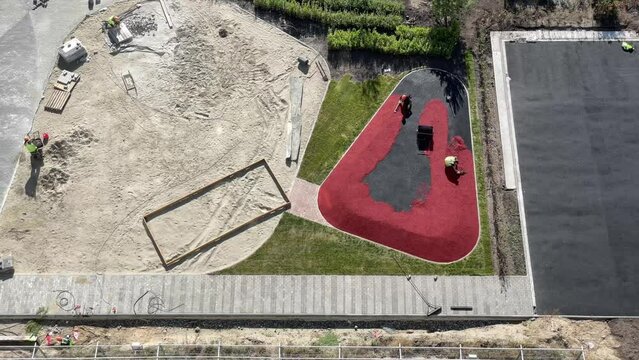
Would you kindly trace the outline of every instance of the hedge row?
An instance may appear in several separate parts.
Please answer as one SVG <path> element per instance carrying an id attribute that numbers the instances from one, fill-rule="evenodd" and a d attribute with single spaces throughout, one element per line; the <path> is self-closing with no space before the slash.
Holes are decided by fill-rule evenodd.
<path id="1" fill-rule="evenodd" d="M 396 15 L 360 14 L 344 11 L 327 11 L 317 5 L 305 4 L 301 4 L 294 0 L 254 0 L 255 7 L 258 8 L 282 12 L 286 15 L 305 20 L 310 20 L 326 24 L 331 27 L 340 28 L 368 28 L 393 29 L 402 23 L 402 16 Z"/>
<path id="2" fill-rule="evenodd" d="M 456 24 L 449 27 L 437 27 L 433 28 L 421 27 L 412 27 L 404 25 L 397 26 L 393 35 L 390 35 L 367 29 L 351 30 L 333 30 L 329 32 L 328 39 L 329 50 L 351 50 L 356 49 L 367 50 L 396 55 L 424 55 L 439 56 L 450 58 L 459 40 L 460 33 L 459 26 Z"/>
<path id="3" fill-rule="evenodd" d="M 306 4 L 318 7 L 330 11 L 348 11 L 358 13 L 372 13 L 381 15 L 388 14 L 403 15 L 405 11 L 405 7 L 403 3 L 395 0 L 301 0 L 301 4 Z"/>

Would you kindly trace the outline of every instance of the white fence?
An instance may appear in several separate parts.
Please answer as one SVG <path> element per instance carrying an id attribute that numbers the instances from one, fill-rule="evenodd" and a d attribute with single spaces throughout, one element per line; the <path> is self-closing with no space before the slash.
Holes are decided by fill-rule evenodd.
<path id="1" fill-rule="evenodd" d="M 553 360 L 557 359 L 586 360 L 584 349 L 515 348 L 463 347 L 420 347 L 396 346 L 302 346 L 280 345 L 230 345 L 220 344 L 198 345 L 176 345 L 172 344 L 144 345 L 134 343 L 129 345 L 106 345 L 40 346 L 0 346 L 0 358 L 13 359 L 31 359 L 36 358 L 59 359 L 215 359 L 281 359 L 285 360 L 300 359 L 328 360 L 339 359 L 416 359 L 451 360 L 456 359 L 525 360 Z"/>

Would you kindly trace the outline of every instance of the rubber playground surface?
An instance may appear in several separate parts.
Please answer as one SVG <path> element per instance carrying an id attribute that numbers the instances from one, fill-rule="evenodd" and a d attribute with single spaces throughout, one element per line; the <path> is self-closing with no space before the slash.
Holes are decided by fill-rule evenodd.
<path id="1" fill-rule="evenodd" d="M 377 243 L 430 261 L 445 263 L 457 261 L 471 253 L 477 243 L 479 235 L 479 224 L 471 136 L 466 92 L 461 82 L 450 74 L 439 70 L 423 69 L 411 73 L 402 80 L 320 187 L 318 201 L 320 210 L 327 221 L 337 228 Z M 430 150 L 423 152 L 417 151 L 417 124 L 433 126 L 433 142 Z M 394 112 L 401 94 L 412 94 L 412 113 L 403 125 L 401 112 Z M 444 166 L 444 158 L 450 155 L 458 156 L 460 167 L 467 173 L 459 177 Z"/>
<path id="2" fill-rule="evenodd" d="M 639 315 L 639 200 L 637 155 L 639 151 L 639 128 L 637 120 L 637 105 L 639 101 L 639 55 L 622 52 L 620 42 L 577 42 L 557 41 L 506 45 L 519 164 L 523 190 L 528 239 L 538 313 L 545 314 L 618 316 L 623 315 Z"/>

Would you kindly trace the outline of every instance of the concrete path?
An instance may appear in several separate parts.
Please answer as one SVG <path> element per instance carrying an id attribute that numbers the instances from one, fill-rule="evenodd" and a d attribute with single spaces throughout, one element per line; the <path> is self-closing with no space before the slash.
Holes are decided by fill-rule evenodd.
<path id="1" fill-rule="evenodd" d="M 424 318 L 429 310 L 427 302 L 443 307 L 441 313 L 435 317 L 485 317 L 489 318 L 512 317 L 525 318 L 533 315 L 532 300 L 528 278 L 524 276 L 508 277 L 503 281 L 495 276 L 460 276 L 450 277 L 412 276 L 414 286 L 402 276 L 274 276 L 169 275 L 157 274 L 153 275 L 19 275 L 0 283 L 0 317 L 33 317 L 39 309 L 47 311 L 50 316 L 69 317 L 82 315 L 93 316 L 136 316 L 195 317 L 199 318 L 250 317 L 279 318 L 304 316 L 307 320 L 314 317 L 341 318 Z M 466 310 L 452 310 L 451 306 L 471 307 Z"/>
<path id="2" fill-rule="evenodd" d="M 89 12 L 87 0 L 50 0 L 47 8 L 38 8 L 32 11 L 32 1 L 5 0 L 0 2 L 0 212 L 5 200 L 21 150 L 23 136 L 30 131 L 35 113 L 37 109 L 49 75 L 57 59 L 57 50 L 67 35 Z M 94 7 L 93 12 L 110 4 L 114 0 L 102 0 L 100 4 Z"/>
<path id="3" fill-rule="evenodd" d="M 292 205 L 289 211 L 292 214 L 303 218 L 312 221 L 328 226 L 332 227 L 324 218 L 321 213 L 318 206 L 318 198 L 319 186 L 299 178 L 296 178 L 292 189 L 288 195 Z"/>

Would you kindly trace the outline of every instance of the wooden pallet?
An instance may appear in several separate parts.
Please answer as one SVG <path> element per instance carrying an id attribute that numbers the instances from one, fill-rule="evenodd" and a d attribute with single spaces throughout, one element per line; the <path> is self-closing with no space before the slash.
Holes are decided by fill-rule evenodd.
<path id="1" fill-rule="evenodd" d="M 69 92 L 57 89 L 54 89 L 53 93 L 44 108 L 46 112 L 47 111 L 61 113 L 63 110 L 67 102 L 70 97 L 71 93 Z"/>
<path id="2" fill-rule="evenodd" d="M 49 99 L 45 105 L 44 110 L 50 112 L 61 113 L 66 105 L 71 95 L 71 93 L 79 80 L 79 75 L 65 85 L 59 82 L 54 85 L 54 89 Z"/>

